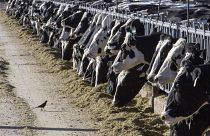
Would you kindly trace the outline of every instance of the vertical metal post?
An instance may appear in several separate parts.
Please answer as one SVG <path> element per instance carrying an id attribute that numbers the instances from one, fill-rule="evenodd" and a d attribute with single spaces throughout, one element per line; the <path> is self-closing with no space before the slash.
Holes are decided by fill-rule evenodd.
<path id="1" fill-rule="evenodd" d="M 188 42 L 189 35 L 188 31 L 189 23 L 189 0 L 187 0 L 187 33 L 186 31 L 187 40 Z"/>
<path id="2" fill-rule="evenodd" d="M 117 3 L 116 8 L 116 12 L 118 12 L 118 0 L 116 0 Z"/>
<path id="3" fill-rule="evenodd" d="M 160 8 L 161 0 L 159 0 L 158 9 L 158 15 L 157 22 L 159 20 L 160 16 Z"/>
<path id="4" fill-rule="evenodd" d="M 189 4 L 189 0 L 187 2 L 187 27 L 189 27 L 189 7 L 190 9 Z"/>

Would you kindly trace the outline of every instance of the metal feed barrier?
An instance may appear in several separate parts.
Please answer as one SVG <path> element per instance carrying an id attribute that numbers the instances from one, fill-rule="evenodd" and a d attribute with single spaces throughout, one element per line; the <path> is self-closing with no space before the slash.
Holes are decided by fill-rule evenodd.
<path id="1" fill-rule="evenodd" d="M 187 42 L 192 43 L 198 43 L 200 44 L 200 48 L 201 50 L 206 49 L 206 61 L 209 61 L 210 59 L 210 35 L 209 26 L 208 24 L 203 24 L 199 24 L 199 27 L 196 26 L 196 24 L 190 25 L 190 27 L 188 27 L 185 25 L 175 24 L 173 23 L 160 21 L 152 18 L 155 15 L 143 15 L 139 16 L 139 14 L 118 13 L 113 11 L 96 8 L 91 7 L 89 4 L 80 4 L 79 8 L 84 9 L 89 12 L 93 14 L 100 13 L 107 15 L 111 15 L 113 18 L 114 19 L 126 20 L 130 18 L 133 18 L 138 19 L 144 24 L 145 28 L 146 35 L 148 35 L 153 29 L 153 28 L 157 27 L 157 29 L 162 31 L 164 33 L 176 38 L 182 37 L 186 37 L 187 38 Z M 160 87 L 160 89 L 168 93 L 169 93 L 171 86 L 171 84 L 167 84 L 166 86 Z M 59 4 L 63 4 L 73 6 L 75 5 L 72 3 L 65 3 L 54 1 L 55 3 Z M 41 0 L 44 1 L 50 1 L 48 0 Z M 206 26 L 206 25 L 207 25 L 207 29 Z"/>

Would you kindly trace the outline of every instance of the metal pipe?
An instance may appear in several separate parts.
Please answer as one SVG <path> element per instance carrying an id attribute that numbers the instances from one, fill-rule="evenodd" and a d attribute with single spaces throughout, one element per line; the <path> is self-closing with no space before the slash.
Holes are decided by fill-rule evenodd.
<path id="1" fill-rule="evenodd" d="M 187 41 L 189 37 L 188 38 L 189 34 L 188 32 L 189 22 L 189 7 L 190 9 L 189 4 L 189 0 L 187 0 L 187 33 L 186 31 Z"/>
<path id="2" fill-rule="evenodd" d="M 158 9 L 158 15 L 157 20 L 159 20 L 160 14 L 160 8 L 161 0 L 159 0 Z"/>

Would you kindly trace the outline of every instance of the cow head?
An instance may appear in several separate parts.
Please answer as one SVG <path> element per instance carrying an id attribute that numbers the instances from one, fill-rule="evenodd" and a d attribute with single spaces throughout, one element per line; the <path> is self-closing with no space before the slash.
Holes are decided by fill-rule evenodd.
<path id="1" fill-rule="evenodd" d="M 84 50 L 82 49 L 84 49 L 92 34 L 96 25 L 97 20 L 99 15 L 99 13 L 94 16 L 92 21 L 90 25 L 84 34 L 79 41 L 78 44 L 77 43 L 74 47 L 73 45 L 73 52 L 72 56 L 73 60 L 73 65 L 75 69 L 79 70 L 80 64 L 81 64 L 82 56 L 84 52 Z"/>
<path id="2" fill-rule="evenodd" d="M 157 45 L 154 53 L 151 61 L 148 69 L 146 73 L 148 76 L 152 68 L 153 64 L 160 49 L 164 40 L 165 34 L 163 34 L 160 36 L 160 40 Z"/>
<path id="3" fill-rule="evenodd" d="M 80 22 L 73 33 L 74 36 L 76 37 L 80 37 L 84 34 L 88 27 L 90 23 L 90 19 L 92 18 L 91 14 L 87 12 L 86 11 L 83 15 L 83 16 Z"/>
<path id="4" fill-rule="evenodd" d="M 76 28 L 80 21 L 83 15 L 83 11 L 80 11 L 80 10 L 72 14 L 71 13 L 71 12 L 67 14 L 67 17 L 64 17 L 62 21 L 61 20 L 61 24 L 63 27 Z"/>
<path id="5" fill-rule="evenodd" d="M 121 71 L 117 78 L 117 85 L 116 89 L 112 103 L 114 106 L 118 106 L 119 107 L 123 106 L 131 101 L 139 92 L 143 86 L 146 81 L 146 75 L 145 73 L 148 67 L 149 66 L 145 64 L 143 65 L 139 65 L 139 68 L 137 69 L 131 69 L 127 71 Z"/>
<path id="6" fill-rule="evenodd" d="M 180 38 L 173 46 L 171 50 L 169 52 L 167 56 L 159 70 L 158 74 L 155 76 L 154 80 L 160 84 L 163 85 L 167 83 L 173 82 L 177 74 L 177 71 L 180 65 L 182 59 L 185 55 L 186 49 L 186 39 Z"/>
<path id="7" fill-rule="evenodd" d="M 120 49 L 121 46 L 125 38 L 126 34 L 126 26 L 130 25 L 130 24 L 132 21 L 132 19 L 129 19 L 125 24 L 121 26 L 117 32 L 111 37 L 109 39 L 105 48 L 105 51 L 106 53 L 116 55 Z"/>
<path id="8" fill-rule="evenodd" d="M 193 116 L 194 114 L 198 112 L 201 107 L 207 104 L 208 104 L 208 95 L 207 91 L 209 91 L 205 81 L 201 79 L 204 78 L 201 67 L 196 67 L 188 62 L 188 65 L 182 66 L 179 71 L 169 94 L 167 102 L 164 110 L 162 114 L 162 119 L 169 125 L 173 125 L 177 123 L 182 120 L 186 119 Z"/>
<path id="9" fill-rule="evenodd" d="M 107 46 L 109 42 L 112 38 L 118 31 L 123 24 L 124 23 L 118 20 L 116 20 L 113 28 L 112 27 L 111 33 L 109 37 L 108 41 L 104 49 L 104 52 L 107 54 L 111 55 L 111 53 L 109 49 L 108 50 Z"/>
<path id="10" fill-rule="evenodd" d="M 75 29 L 79 23 L 83 15 L 83 11 L 77 11 L 77 12 L 65 18 L 61 21 L 61 25 L 63 26 L 63 29 L 60 37 L 62 46 L 62 58 L 65 60 L 70 60 L 72 56 L 71 51 L 72 53 L 73 44 L 78 41 L 78 39 L 81 37 L 76 37 L 75 39 L 71 40 L 70 37 L 73 33 Z"/>
<path id="11" fill-rule="evenodd" d="M 96 56 L 105 55 L 104 48 L 108 40 L 109 34 L 110 36 L 109 30 L 110 30 L 112 25 L 111 25 L 113 21 L 112 20 L 110 15 L 108 15 L 103 19 L 102 24 L 102 28 L 100 28 L 100 30 L 95 34 L 91 43 L 88 49 L 88 51 L 87 56 L 91 58 L 95 58 Z"/>
<path id="12" fill-rule="evenodd" d="M 127 32 L 126 35 L 125 39 L 121 47 L 121 50 L 119 51 L 117 56 L 112 66 L 114 71 L 114 72 L 118 73 L 123 70 L 127 70 L 137 65 L 142 63 L 147 64 L 151 61 L 153 52 L 154 52 L 160 38 L 161 33 L 155 33 L 150 35 L 144 36 L 139 36 L 135 35 L 130 32 Z"/>
<path id="13" fill-rule="evenodd" d="M 159 50 L 157 50 L 158 54 L 157 52 L 156 56 L 152 56 L 154 57 L 154 61 L 151 63 L 149 64 L 152 65 L 151 69 L 147 77 L 148 80 L 153 83 L 155 75 L 156 75 L 162 64 L 167 56 L 168 53 L 172 47 L 172 43 L 177 39 L 172 39 L 172 37 L 168 35 L 165 35 L 162 40 L 161 39 L 159 43 L 160 45 Z"/>
<path id="14" fill-rule="evenodd" d="M 128 69 L 133 67 L 141 63 L 145 62 L 143 53 L 139 52 L 135 45 L 136 45 L 135 40 L 135 38 L 133 34 L 127 31 L 125 39 L 121 47 L 121 49 L 118 53 L 116 58 L 112 66 L 115 73 L 118 73 L 122 71 L 123 70 L 128 70 Z"/>
<path id="15" fill-rule="evenodd" d="M 109 54 L 114 54 L 114 55 L 119 51 L 120 47 L 123 42 L 124 39 L 126 35 L 126 32 L 128 32 L 141 36 L 139 35 L 144 35 L 144 26 L 140 21 L 139 19 L 129 19 L 124 25 L 120 27 L 119 31 L 113 36 L 109 39 L 105 48 L 105 52 L 107 52 Z"/>

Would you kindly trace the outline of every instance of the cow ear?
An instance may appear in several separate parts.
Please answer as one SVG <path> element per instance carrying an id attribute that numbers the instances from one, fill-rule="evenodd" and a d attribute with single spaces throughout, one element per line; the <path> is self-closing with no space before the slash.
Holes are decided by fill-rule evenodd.
<path id="1" fill-rule="evenodd" d="M 196 86 L 201 74 L 201 69 L 199 68 L 195 68 L 192 73 L 192 78 L 194 82 L 194 88 Z"/>

